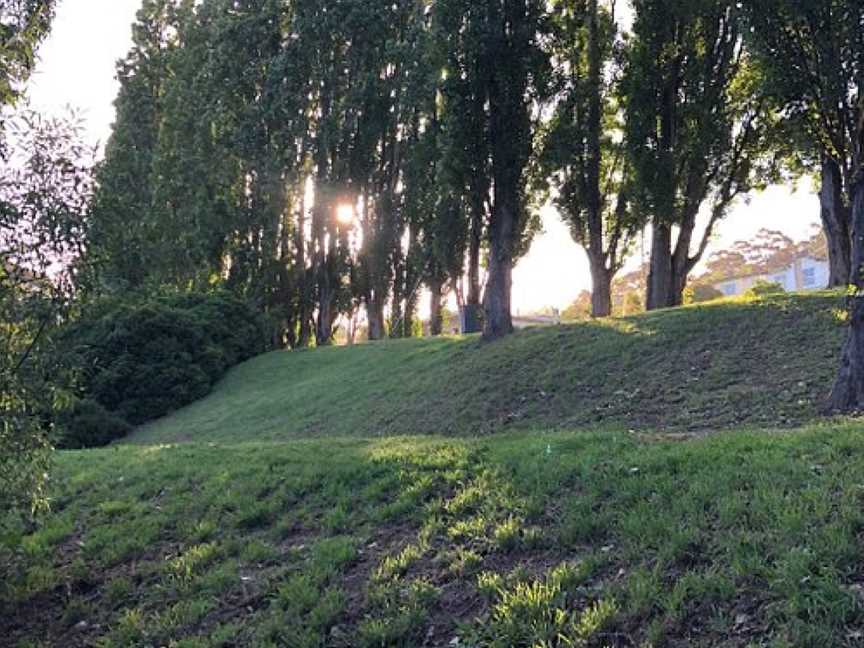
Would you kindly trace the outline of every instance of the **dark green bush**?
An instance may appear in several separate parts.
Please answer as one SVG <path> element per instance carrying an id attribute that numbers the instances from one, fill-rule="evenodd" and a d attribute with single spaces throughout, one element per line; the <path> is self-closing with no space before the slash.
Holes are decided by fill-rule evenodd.
<path id="1" fill-rule="evenodd" d="M 771 296 L 786 293 L 784 288 L 779 282 L 771 282 L 760 280 L 754 283 L 752 287 L 745 292 L 743 296 L 750 298 L 755 298 Z"/>
<path id="2" fill-rule="evenodd" d="M 58 447 L 65 449 L 76 449 L 105 446 L 113 441 L 129 434 L 133 427 L 120 417 L 110 412 L 93 400 L 86 399 L 78 401 L 70 408 L 59 415 L 58 424 L 60 436 L 57 443 Z"/>
<path id="3" fill-rule="evenodd" d="M 702 303 L 725 297 L 723 293 L 711 285 L 696 283 L 685 288 L 683 296 L 684 304 L 695 304 Z"/>
<path id="4" fill-rule="evenodd" d="M 76 392 L 82 400 L 94 402 L 110 413 L 135 426 L 162 416 L 205 396 L 229 368 L 266 350 L 268 345 L 267 327 L 263 318 L 244 301 L 227 293 L 214 293 L 106 301 L 89 307 L 82 316 L 61 334 L 58 345 L 66 357 L 66 366 L 74 368 Z M 91 427 L 79 432 L 70 432 L 71 443 L 90 434 Z"/>

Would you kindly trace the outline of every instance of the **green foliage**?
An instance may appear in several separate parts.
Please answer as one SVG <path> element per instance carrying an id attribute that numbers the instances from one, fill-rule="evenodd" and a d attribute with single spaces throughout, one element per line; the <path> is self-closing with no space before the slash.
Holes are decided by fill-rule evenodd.
<path id="1" fill-rule="evenodd" d="M 0 537 L 5 534 L 7 521 L 22 513 L 26 516 L 45 508 L 50 448 L 46 423 L 52 409 L 66 397 L 53 381 L 60 370 L 51 359 L 49 334 L 69 311 L 71 274 L 68 267 L 58 267 L 58 259 L 75 261 L 83 244 L 82 230 L 92 187 L 87 149 L 81 141 L 79 125 L 74 115 L 47 119 L 26 108 L 14 114 L 5 122 L 1 140 L 11 131 L 15 134 L 0 166 Z M 15 31 L 14 12 L 7 16 L 8 3 L 0 3 L 4 15 L 1 29 L 13 42 L 2 41 L 0 52 L 5 55 L 7 47 L 28 47 L 34 43 L 15 42 L 15 38 L 30 38 Z M 19 11 L 26 6 L 41 13 L 39 20 L 49 18 L 50 3 L 16 3 Z M 3 75 L 18 74 L 18 62 L 0 61 Z M 0 95 L 8 90 L 1 87 L 9 78 L 0 79 Z M 4 160 L 7 155 L 14 163 Z"/>
<path id="2" fill-rule="evenodd" d="M 637 230 L 644 224 L 631 207 L 632 164 L 627 155 L 622 118 L 620 84 L 629 41 L 624 38 L 612 12 L 596 1 L 576 4 L 561 2 L 553 3 L 551 15 L 551 50 L 556 63 L 553 75 L 556 92 L 554 112 L 541 134 L 542 148 L 534 174 L 542 197 L 552 201 L 568 224 L 574 240 L 584 248 L 590 260 L 590 269 L 595 290 L 609 291 L 613 279 L 625 262 Z M 611 303 L 599 307 L 592 314 L 599 317 L 611 315 Z"/>
<path id="3" fill-rule="evenodd" d="M 56 0 L 0 0 L 0 15 L 3 19 L 0 29 L 0 104 L 7 106 L 13 103 L 20 97 L 23 85 L 28 79 L 35 65 L 38 46 L 48 33 L 54 16 Z"/>
<path id="4" fill-rule="evenodd" d="M 683 296 L 684 298 L 684 304 L 695 304 L 707 302 L 725 297 L 722 292 L 710 285 L 702 283 L 695 283 L 685 288 Z"/>
<path id="5" fill-rule="evenodd" d="M 748 298 L 757 298 L 785 293 L 784 287 L 780 283 L 759 280 L 750 288 L 743 295 Z"/>
<path id="6" fill-rule="evenodd" d="M 479 588 L 488 592 L 492 589 L 492 613 L 489 622 L 481 629 L 472 629 L 467 638 L 470 644 L 478 644 L 492 648 L 518 647 L 527 648 L 539 645 L 557 648 L 588 646 L 597 639 L 600 632 L 610 625 L 618 611 L 617 606 L 611 601 L 597 601 L 583 610 L 574 611 L 575 591 L 585 578 L 585 571 L 571 565 L 563 564 L 554 568 L 542 579 L 527 582 L 517 579 L 509 586 L 504 586 L 485 575 L 478 583 Z"/>
<path id="7" fill-rule="evenodd" d="M 762 84 L 762 68 L 742 46 L 744 4 L 729 0 L 702 0 L 690 3 L 665 0 L 637 0 L 632 45 L 628 52 L 627 72 L 623 81 L 627 147 L 634 170 L 633 198 L 653 226 L 652 263 L 660 274 L 649 284 L 648 299 L 649 310 L 680 305 L 687 277 L 703 256 L 716 227 L 737 199 L 779 178 L 779 151 L 786 147 L 782 122 Z M 700 232 L 696 220 L 702 209 L 709 214 L 706 227 Z"/>
<path id="8" fill-rule="evenodd" d="M 108 411 L 96 401 L 86 399 L 77 401 L 70 407 L 60 412 L 57 419 L 58 435 L 58 447 L 66 449 L 76 449 L 105 446 L 116 440 L 127 436 L 132 430 L 132 426 L 121 417 Z"/>
<path id="9" fill-rule="evenodd" d="M 135 425 L 152 420 L 204 396 L 227 369 L 265 350 L 268 344 L 267 330 L 262 318 L 241 300 L 226 293 L 213 293 L 108 301 L 93 305 L 60 333 L 58 344 L 62 347 L 65 364 L 80 368 L 75 387 L 82 398 L 91 400 L 109 412 Z M 82 412 L 73 412 L 64 422 L 69 428 L 69 444 L 83 443 L 90 433 L 97 444 L 107 440 L 98 435 L 121 431 L 121 426 L 113 425 L 110 418 L 102 417 L 102 431 L 98 432 L 98 410 L 88 404 Z"/>

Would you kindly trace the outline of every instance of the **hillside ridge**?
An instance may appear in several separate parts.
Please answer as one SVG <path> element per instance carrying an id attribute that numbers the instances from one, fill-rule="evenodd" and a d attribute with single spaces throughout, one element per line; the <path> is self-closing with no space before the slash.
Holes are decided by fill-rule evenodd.
<path id="1" fill-rule="evenodd" d="M 449 337 L 434 339 L 390 341 L 360 346 L 268 353 L 233 369 L 208 397 L 165 418 L 140 428 L 129 440 L 133 443 L 200 441 L 279 440 L 312 436 L 375 436 L 411 434 L 483 434 L 510 429 L 547 428 L 610 428 L 643 431 L 699 432 L 738 427 L 790 427 L 815 420 L 831 384 L 843 335 L 842 296 L 834 291 L 752 299 L 738 298 L 629 317 L 525 330 L 497 343 L 485 344 L 476 338 Z"/>

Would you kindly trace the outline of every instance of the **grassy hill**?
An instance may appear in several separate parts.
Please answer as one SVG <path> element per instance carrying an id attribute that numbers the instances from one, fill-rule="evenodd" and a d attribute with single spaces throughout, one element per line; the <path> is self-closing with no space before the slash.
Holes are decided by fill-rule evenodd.
<path id="1" fill-rule="evenodd" d="M 478 338 L 393 341 L 373 345 L 265 355 L 234 369 L 209 397 L 165 419 L 141 429 L 134 439 L 139 442 L 278 440 L 329 435 L 366 437 L 411 434 L 471 434 L 499 432 L 505 429 L 606 427 L 643 430 L 702 431 L 738 426 L 789 426 L 815 419 L 834 375 L 843 333 L 838 311 L 843 301 L 835 292 L 752 301 L 732 300 L 620 319 L 525 331 L 493 345 L 484 345 Z"/>
<path id="2" fill-rule="evenodd" d="M 38 528 L 26 530 L 15 571 L 0 582 L 0 644 L 14 646 L 117 646 L 349 648 L 460 646 L 464 647 L 860 647 L 864 641 L 864 435 L 859 421 L 816 421 L 817 404 L 829 385 L 842 332 L 835 311 L 841 298 L 828 294 L 753 302 L 733 301 L 615 321 L 525 332 L 492 346 L 469 340 L 414 341 L 264 356 L 235 369 L 209 398 L 135 433 L 130 443 L 99 450 L 59 453 L 54 479 L 53 511 Z M 689 430 L 719 434 L 664 434 Z"/>

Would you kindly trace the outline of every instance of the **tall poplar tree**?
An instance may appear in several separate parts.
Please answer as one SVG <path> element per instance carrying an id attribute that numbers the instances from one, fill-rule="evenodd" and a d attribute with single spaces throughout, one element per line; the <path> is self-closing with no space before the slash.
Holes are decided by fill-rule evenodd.
<path id="1" fill-rule="evenodd" d="M 648 310 L 680 305 L 689 274 L 703 256 L 715 228 L 736 198 L 764 184 L 775 169 L 773 151 L 777 119 L 761 88 L 758 68 L 751 63 L 742 43 L 741 4 L 731 0 L 696 0 L 684 3 L 673 0 L 636 0 L 633 40 L 625 83 L 628 144 L 635 171 L 635 199 L 651 225 L 651 255 L 647 294 Z M 701 212 L 706 215 L 706 227 L 699 233 L 696 225 Z"/>
<path id="2" fill-rule="evenodd" d="M 632 178 L 619 115 L 618 86 L 621 79 L 623 58 L 613 4 L 608 8 L 596 0 L 581 4 L 563 0 L 553 3 L 553 61 L 555 65 L 557 104 L 550 123 L 545 130 L 540 167 L 541 183 L 551 185 L 551 199 L 570 227 L 574 239 L 587 252 L 592 280 L 592 317 L 606 317 L 612 313 L 611 283 L 624 262 L 638 223 L 632 212 L 628 191 Z"/>
<path id="3" fill-rule="evenodd" d="M 799 0 L 767 0 L 746 5 L 752 45 L 765 67 L 770 91 L 782 101 L 784 110 L 801 125 L 814 150 L 812 155 L 822 163 L 822 211 L 832 259 L 832 281 L 852 285 L 855 289 L 849 300 L 850 328 L 842 353 L 840 367 L 829 401 L 831 409 L 846 412 L 864 409 L 864 29 L 864 3 L 859 0 L 826 0 L 816 3 Z M 846 256 L 847 244 L 850 273 L 846 279 Z"/>
<path id="4" fill-rule="evenodd" d="M 855 77 L 861 46 L 860 2 L 828 0 L 816 3 L 772 0 L 764 3 L 747 3 L 745 7 L 751 28 L 749 41 L 767 72 L 766 87 L 782 106 L 790 124 L 798 129 L 797 139 L 807 148 L 803 155 L 811 160 L 821 179 L 820 198 L 822 224 L 828 245 L 831 286 L 845 286 L 855 281 L 852 276 L 852 205 L 856 170 L 855 147 L 856 118 L 860 111 Z"/>
<path id="5" fill-rule="evenodd" d="M 446 44 L 456 55 L 451 57 L 446 70 L 450 91 L 449 119 L 456 121 L 450 132 L 471 135 L 461 147 L 468 163 L 461 168 L 488 170 L 488 186 L 470 185 L 471 175 L 466 178 L 473 213 L 482 201 L 487 209 L 488 276 L 484 298 L 484 338 L 491 340 L 507 335 L 513 331 L 511 308 L 512 273 L 515 262 L 524 250 L 532 232 L 527 192 L 527 170 L 534 151 L 534 139 L 539 116 L 538 102 L 545 92 L 548 72 L 548 59 L 540 44 L 546 21 L 545 3 L 538 0 L 486 0 L 474 3 L 444 0 L 437 7 Z"/>

